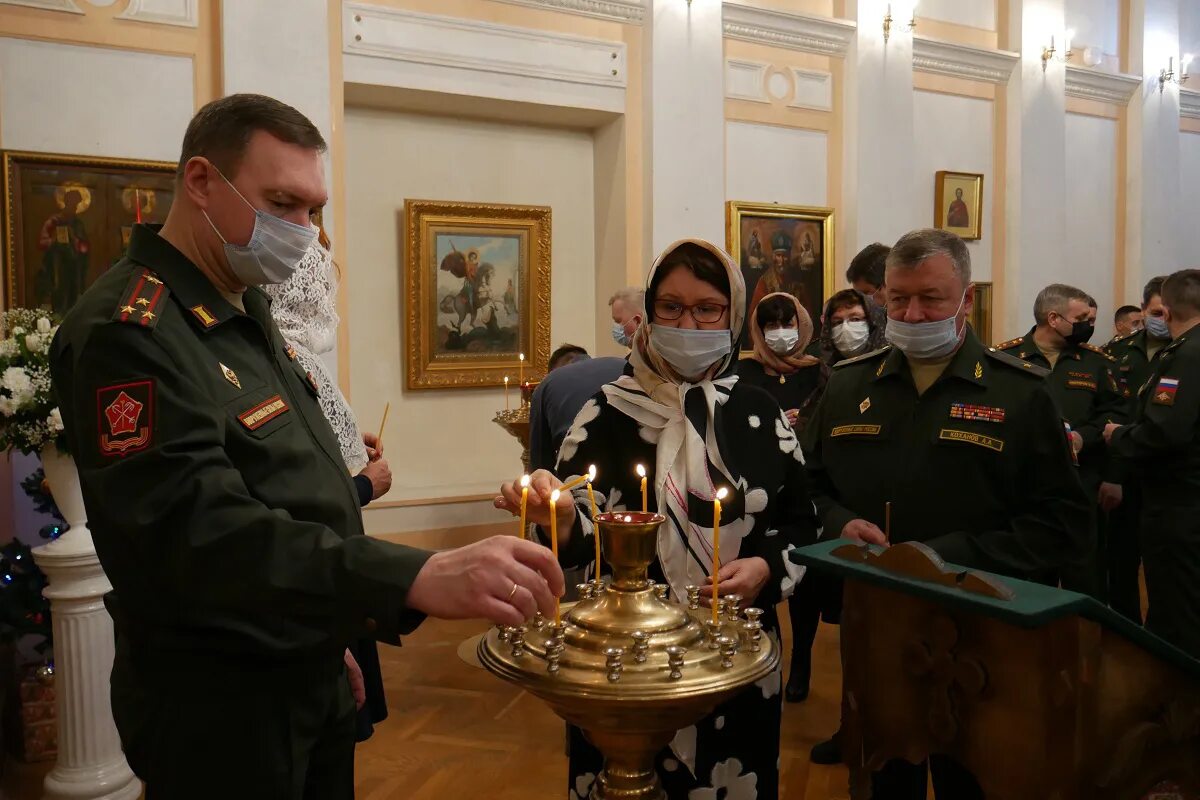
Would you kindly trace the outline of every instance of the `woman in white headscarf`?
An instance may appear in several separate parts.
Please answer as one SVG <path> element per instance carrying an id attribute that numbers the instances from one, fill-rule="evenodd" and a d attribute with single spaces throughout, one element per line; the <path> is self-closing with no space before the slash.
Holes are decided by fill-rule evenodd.
<path id="1" fill-rule="evenodd" d="M 745 290 L 741 272 L 718 246 L 695 239 L 673 243 L 654 264 L 647 281 L 647 320 L 636 331 L 627 372 L 585 404 L 561 446 L 556 471 L 535 473 L 528 503 L 529 519 L 548 527 L 548 497 L 553 488 L 597 465 L 596 502 L 606 511 L 640 507 L 640 483 L 634 465 L 645 464 L 654 482 L 648 505 L 668 518 L 660 530 L 651 578 L 670 585 L 673 598 L 684 598 L 687 584 L 711 590 L 713 499 L 718 488 L 728 489 L 721 520 L 721 590 L 767 611 L 762 621 L 777 645 L 779 641 L 774 606 L 790 593 L 804 572 L 785 558 L 788 549 L 815 541 L 819 533 L 814 508 L 804 484 L 803 459 L 795 434 L 775 401 L 759 388 L 739 383 L 733 371 L 744 320 Z M 763 800 L 777 798 L 781 701 L 779 668 L 692 727 L 681 730 L 657 758 L 658 771 L 668 798 L 694 800 L 722 797 L 732 800 Z M 564 566 L 586 566 L 595 550 L 586 489 L 574 493 L 575 504 L 559 503 L 560 559 Z M 586 797 L 603 760 L 577 730 L 571 729 L 570 798 Z M 505 483 L 495 505 L 519 511 L 519 487 Z"/>

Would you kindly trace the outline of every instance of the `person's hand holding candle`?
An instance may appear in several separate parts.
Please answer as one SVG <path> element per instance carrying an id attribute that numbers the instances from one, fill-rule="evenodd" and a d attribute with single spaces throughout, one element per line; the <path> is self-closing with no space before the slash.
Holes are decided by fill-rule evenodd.
<path id="1" fill-rule="evenodd" d="M 550 496 L 554 490 L 558 489 L 564 485 L 552 472 L 543 469 L 536 471 L 530 475 L 529 491 L 526 504 L 526 518 L 544 529 L 548 535 L 550 524 Z M 499 495 L 493 501 L 494 507 L 506 510 L 515 515 L 520 515 L 522 486 L 519 478 L 502 484 Z M 560 499 L 556 506 L 558 531 L 560 545 L 569 542 L 576 511 L 574 501 L 567 495 Z"/>

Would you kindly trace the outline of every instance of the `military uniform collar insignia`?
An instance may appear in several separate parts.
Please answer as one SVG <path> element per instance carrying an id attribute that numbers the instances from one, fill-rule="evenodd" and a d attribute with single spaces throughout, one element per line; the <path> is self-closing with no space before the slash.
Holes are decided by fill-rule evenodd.
<path id="1" fill-rule="evenodd" d="M 161 225 L 136 225 L 131 236 L 129 256 L 132 260 L 154 270 L 155 275 L 167 285 L 171 292 L 190 313 L 186 316 L 192 319 L 198 329 L 202 331 L 211 331 L 227 320 L 237 315 L 237 311 L 224 298 L 198 268 L 182 253 L 160 235 Z M 203 314 L 196 312 L 197 307 L 203 309 Z"/>

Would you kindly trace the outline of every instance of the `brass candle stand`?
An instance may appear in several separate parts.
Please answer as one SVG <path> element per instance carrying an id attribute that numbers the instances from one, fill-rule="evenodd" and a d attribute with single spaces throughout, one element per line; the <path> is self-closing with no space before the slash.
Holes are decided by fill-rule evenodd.
<path id="1" fill-rule="evenodd" d="M 668 600 L 668 587 L 648 581 L 648 568 L 655 556 L 658 529 L 665 519 L 662 515 L 639 512 L 617 512 L 598 515 L 603 556 L 614 572 L 611 582 L 580 584 L 580 600 L 564 610 L 561 626 L 541 617 L 519 628 L 501 627 L 490 630 L 480 642 L 478 653 L 483 667 L 544 700 L 558 716 L 579 727 L 604 756 L 605 764 L 589 796 L 594 800 L 661 800 L 665 797 L 654 766 L 656 754 L 672 740 L 678 730 L 695 723 L 743 687 L 768 675 L 779 663 L 779 650 L 763 632 L 760 609 L 740 608 L 740 597 L 721 598 L 719 621 L 713 623 L 711 609 L 700 607 L 698 587 L 687 587 L 686 604 Z"/>
<path id="2" fill-rule="evenodd" d="M 537 385 L 537 381 L 527 382 L 519 387 L 519 401 L 518 408 L 498 411 L 492 420 L 520 442 L 523 448 L 521 459 L 524 471 L 528 472 L 530 468 L 530 445 L 531 441 L 530 424 L 530 404 L 533 392 Z"/>

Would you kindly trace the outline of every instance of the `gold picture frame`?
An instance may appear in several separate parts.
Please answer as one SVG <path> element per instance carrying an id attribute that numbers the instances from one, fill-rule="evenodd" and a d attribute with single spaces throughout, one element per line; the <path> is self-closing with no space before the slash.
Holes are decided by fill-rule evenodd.
<path id="1" fill-rule="evenodd" d="M 974 303 L 969 322 L 981 341 L 986 345 L 998 341 L 993 335 L 993 284 L 989 282 L 974 282 L 975 290 Z"/>
<path id="2" fill-rule="evenodd" d="M 955 233 L 964 240 L 978 240 L 982 238 L 982 219 L 984 211 L 983 192 L 984 174 L 947 171 L 936 172 L 935 181 L 935 227 Z"/>
<path id="3" fill-rule="evenodd" d="M 515 384 L 521 371 L 518 354 L 525 353 L 524 378 L 532 381 L 545 372 L 550 353 L 551 269 L 551 208 L 542 206 L 471 203 L 406 199 L 404 213 L 406 286 L 406 389 L 484 388 L 502 386 L 506 374 Z"/>
<path id="4" fill-rule="evenodd" d="M 835 255 L 834 212 L 831 208 L 729 200 L 726 205 L 726 245 L 729 253 L 739 265 L 746 283 L 747 320 L 761 296 L 774 291 L 786 291 L 796 296 L 817 325 L 821 315 L 824 303 L 833 292 Z M 749 348 L 749 336 L 743 336 L 743 348 Z"/>
<path id="5" fill-rule="evenodd" d="M 8 150 L 2 152 L 5 307 L 44 308 L 63 315 L 87 287 L 126 253 L 133 225 L 138 222 L 163 222 L 173 200 L 176 163 Z"/>

